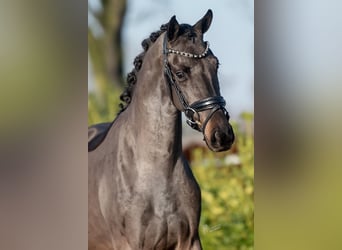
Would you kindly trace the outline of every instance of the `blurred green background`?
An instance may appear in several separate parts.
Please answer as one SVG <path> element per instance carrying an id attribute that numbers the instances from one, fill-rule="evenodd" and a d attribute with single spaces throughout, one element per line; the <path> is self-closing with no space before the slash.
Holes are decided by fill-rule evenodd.
<path id="1" fill-rule="evenodd" d="M 194 156 L 191 165 L 194 173 L 200 185 L 202 193 L 202 209 L 200 229 L 201 238 L 204 249 L 218 249 L 241 250 L 254 249 L 254 154 L 254 147 L 253 134 L 245 131 L 239 126 L 235 126 L 234 130 L 236 134 L 235 152 L 221 153 L 214 153 L 208 150 L 196 149 L 192 152 Z M 243 114 L 243 125 L 251 126 L 251 114 Z"/>

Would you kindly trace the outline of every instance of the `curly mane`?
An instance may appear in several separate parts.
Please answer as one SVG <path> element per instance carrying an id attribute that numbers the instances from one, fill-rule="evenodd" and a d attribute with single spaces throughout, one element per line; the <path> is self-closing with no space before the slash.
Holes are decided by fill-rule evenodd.
<path id="1" fill-rule="evenodd" d="M 159 31 L 153 32 L 150 34 L 149 38 L 144 39 L 141 44 L 144 51 L 137 56 L 136 57 L 133 62 L 134 66 L 133 70 L 129 73 L 127 75 L 127 85 L 125 89 L 121 95 L 120 96 L 120 100 L 122 101 L 119 105 L 120 109 L 119 114 L 125 110 L 128 106 L 130 104 L 131 100 L 134 90 L 135 85 L 137 81 L 137 73 L 140 69 L 142 65 L 144 57 L 150 46 L 150 45 L 154 43 L 161 34 L 167 30 L 167 28 L 168 24 L 162 24 Z"/>

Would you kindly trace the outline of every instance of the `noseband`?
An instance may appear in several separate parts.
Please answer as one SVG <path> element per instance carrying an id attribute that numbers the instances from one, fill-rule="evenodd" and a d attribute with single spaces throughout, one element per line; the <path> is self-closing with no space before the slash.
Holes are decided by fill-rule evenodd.
<path id="1" fill-rule="evenodd" d="M 179 51 L 172 49 L 167 48 L 167 35 L 165 34 L 163 43 L 164 65 L 164 71 L 169 83 L 171 92 L 172 92 L 172 88 L 174 89 L 182 106 L 183 110 L 182 110 L 187 118 L 186 122 L 190 127 L 203 133 L 205 132 L 205 128 L 208 122 L 215 113 L 216 111 L 221 110 L 223 111 L 228 121 L 229 117 L 228 113 L 225 108 L 226 102 L 222 96 L 215 96 L 206 98 L 195 102 L 189 105 L 178 84 L 174 79 L 173 74 L 170 68 L 167 57 L 171 53 L 187 57 L 198 59 L 204 58 L 207 54 L 209 50 L 209 44 L 210 43 L 206 42 L 206 47 L 205 51 L 201 54 L 195 54 Z M 211 110 L 211 111 L 203 123 L 204 124 L 200 124 L 199 119 L 199 112 L 206 110 Z M 195 119 L 195 114 L 197 118 Z"/>

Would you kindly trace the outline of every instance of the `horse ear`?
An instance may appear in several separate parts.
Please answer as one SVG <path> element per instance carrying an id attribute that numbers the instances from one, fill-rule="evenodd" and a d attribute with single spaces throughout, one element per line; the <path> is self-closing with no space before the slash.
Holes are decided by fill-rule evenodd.
<path id="1" fill-rule="evenodd" d="M 176 16 L 174 15 L 170 20 L 168 24 L 167 34 L 169 42 L 170 41 L 175 40 L 177 38 L 179 30 L 179 25 L 177 19 L 176 21 Z"/>
<path id="2" fill-rule="evenodd" d="M 203 34 L 208 30 L 211 24 L 213 16 L 212 10 L 210 8 L 205 15 L 193 26 L 195 30 L 197 30 Z"/>

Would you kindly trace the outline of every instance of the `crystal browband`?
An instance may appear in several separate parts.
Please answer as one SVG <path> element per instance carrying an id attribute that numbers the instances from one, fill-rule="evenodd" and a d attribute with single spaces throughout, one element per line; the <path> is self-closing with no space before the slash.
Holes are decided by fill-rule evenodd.
<path id="1" fill-rule="evenodd" d="M 192 58 L 202 58 L 206 56 L 209 50 L 209 42 L 204 42 L 206 43 L 206 47 L 205 51 L 201 54 L 194 54 L 186 52 L 184 52 L 172 49 L 166 48 L 166 52 L 169 53 L 171 53 L 184 56 Z"/>

